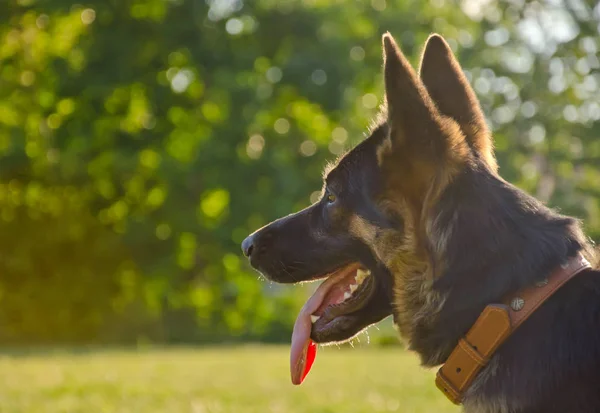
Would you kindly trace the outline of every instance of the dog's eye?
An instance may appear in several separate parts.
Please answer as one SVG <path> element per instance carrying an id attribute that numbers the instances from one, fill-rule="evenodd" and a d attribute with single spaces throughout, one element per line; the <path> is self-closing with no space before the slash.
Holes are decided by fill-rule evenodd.
<path id="1" fill-rule="evenodd" d="M 331 204 L 335 202 L 337 198 L 336 197 L 336 196 L 332 194 L 328 194 L 326 199 L 328 204 Z"/>

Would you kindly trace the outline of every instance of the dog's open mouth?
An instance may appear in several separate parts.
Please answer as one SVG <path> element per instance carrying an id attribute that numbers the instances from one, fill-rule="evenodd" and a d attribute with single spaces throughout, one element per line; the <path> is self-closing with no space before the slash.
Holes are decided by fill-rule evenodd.
<path id="1" fill-rule="evenodd" d="M 358 263 L 352 263 L 333 272 L 317 289 L 305 304 L 299 314 L 294 326 L 290 359 L 291 376 L 293 384 L 300 384 L 308 372 L 315 356 L 316 348 L 311 341 L 311 335 L 317 342 L 329 342 L 330 337 L 342 338 L 350 338 L 355 331 L 344 337 L 348 333 L 335 330 L 344 330 L 343 318 L 363 308 L 372 297 L 374 289 L 374 281 L 369 270 Z"/>

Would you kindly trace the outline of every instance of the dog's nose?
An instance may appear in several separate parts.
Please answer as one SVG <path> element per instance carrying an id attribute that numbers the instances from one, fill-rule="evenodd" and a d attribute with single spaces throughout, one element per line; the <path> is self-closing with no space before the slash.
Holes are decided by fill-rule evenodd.
<path id="1" fill-rule="evenodd" d="M 245 256 L 249 258 L 250 258 L 254 249 L 254 234 L 253 234 L 249 236 L 242 242 L 242 250 Z"/>

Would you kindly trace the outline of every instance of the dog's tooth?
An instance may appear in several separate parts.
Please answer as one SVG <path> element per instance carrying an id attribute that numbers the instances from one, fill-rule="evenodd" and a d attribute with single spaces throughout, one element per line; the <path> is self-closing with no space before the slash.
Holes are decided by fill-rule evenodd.
<path id="1" fill-rule="evenodd" d="M 350 292 L 351 294 L 355 292 L 357 290 L 358 286 L 357 284 L 352 284 L 348 287 L 350 288 Z"/>
<path id="2" fill-rule="evenodd" d="M 357 269 L 355 279 L 359 284 L 362 283 L 367 276 L 370 275 L 370 270 L 367 270 Z"/>
<path id="3" fill-rule="evenodd" d="M 311 315 L 311 321 L 313 324 L 318 320 L 320 319 L 320 316 L 315 315 Z"/>
<path id="4" fill-rule="evenodd" d="M 351 297 L 351 293 L 349 292 L 345 292 L 343 298 L 345 300 Z"/>

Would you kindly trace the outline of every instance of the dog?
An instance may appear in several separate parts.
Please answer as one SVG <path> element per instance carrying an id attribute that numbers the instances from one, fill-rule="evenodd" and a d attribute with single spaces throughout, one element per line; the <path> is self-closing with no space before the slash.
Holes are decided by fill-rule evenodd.
<path id="1" fill-rule="evenodd" d="M 321 198 L 308 208 L 272 222 L 247 237 L 241 245 L 252 266 L 270 280 L 280 283 L 296 283 L 324 279 L 323 291 L 310 299 L 311 324 L 306 333 L 316 343 L 346 342 L 366 328 L 390 315 L 410 350 L 416 352 L 425 368 L 444 364 L 456 346 L 489 304 L 500 302 L 506 296 L 543 280 L 553 269 L 578 254 L 593 263 L 555 292 L 500 346 L 469 387 L 462 401 L 465 412 L 531 413 L 600 412 L 600 278 L 593 243 L 586 237 L 577 219 L 560 214 L 501 178 L 494 154 L 493 141 L 478 100 L 448 44 L 440 35 L 431 34 L 423 49 L 418 72 L 413 69 L 389 32 L 383 36 L 385 98 L 382 108 L 366 139 L 325 169 Z"/>

